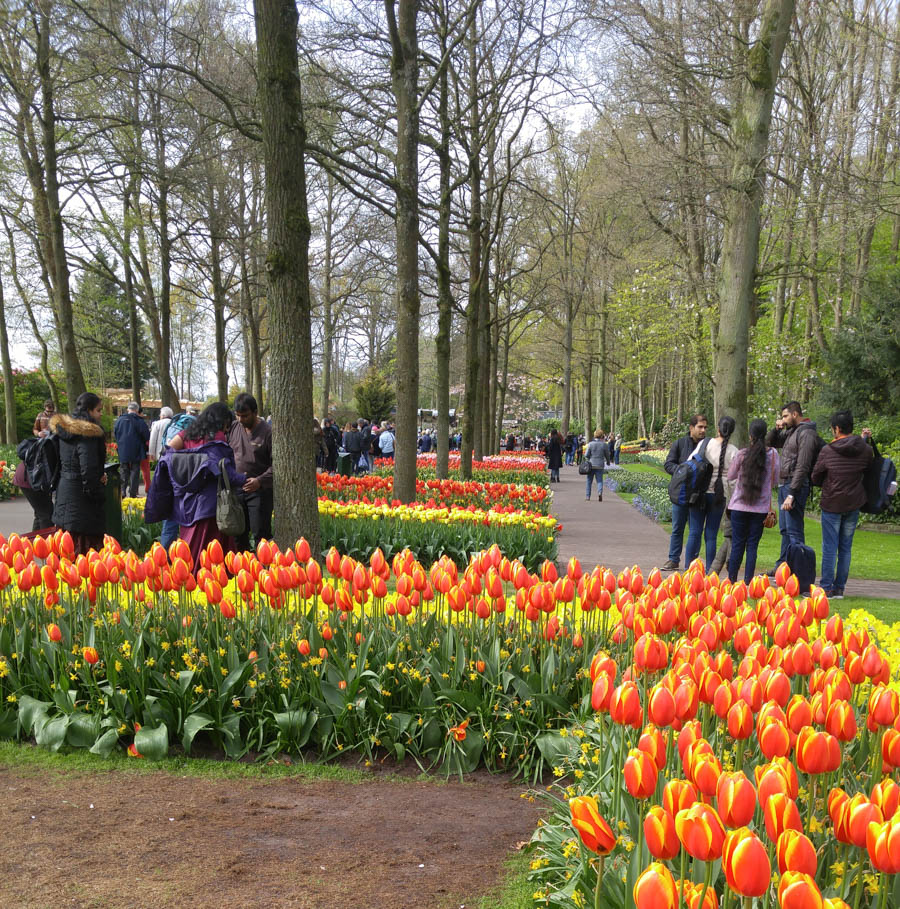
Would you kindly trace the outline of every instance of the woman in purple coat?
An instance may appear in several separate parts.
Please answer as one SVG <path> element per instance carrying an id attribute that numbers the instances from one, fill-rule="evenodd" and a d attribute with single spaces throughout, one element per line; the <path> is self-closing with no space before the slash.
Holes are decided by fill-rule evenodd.
<path id="1" fill-rule="evenodd" d="M 200 554 L 213 539 L 219 539 L 224 552 L 234 548 L 234 541 L 220 532 L 216 522 L 216 505 L 219 476 L 223 467 L 232 485 L 241 488 L 246 480 L 246 475 L 236 472 L 234 454 L 227 440 L 234 417 L 227 405 L 217 402 L 208 406 L 188 428 L 176 434 L 160 460 L 146 501 L 145 522 L 152 523 L 168 518 L 176 520 L 180 526 L 180 537 L 187 542 L 193 558 L 195 572 L 200 566 Z"/>

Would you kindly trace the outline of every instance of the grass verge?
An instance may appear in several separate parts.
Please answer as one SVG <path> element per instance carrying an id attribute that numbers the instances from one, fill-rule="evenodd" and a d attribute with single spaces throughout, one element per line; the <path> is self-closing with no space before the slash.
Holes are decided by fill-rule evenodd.
<path id="1" fill-rule="evenodd" d="M 488 893 L 480 897 L 476 903 L 472 904 L 477 909 L 530 909 L 534 904 L 532 897 L 534 886 L 530 884 L 527 878 L 529 870 L 529 859 L 527 855 L 522 853 L 516 853 L 509 858 L 505 864 L 503 879 L 499 885 Z"/>

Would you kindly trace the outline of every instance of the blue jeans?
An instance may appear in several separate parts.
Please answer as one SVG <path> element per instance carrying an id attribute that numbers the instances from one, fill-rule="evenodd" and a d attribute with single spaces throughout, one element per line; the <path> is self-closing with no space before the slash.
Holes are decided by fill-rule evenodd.
<path id="1" fill-rule="evenodd" d="M 717 538 L 719 528 L 724 511 L 724 503 L 716 507 L 714 493 L 706 493 L 704 508 L 691 508 L 689 518 L 689 532 L 685 556 L 686 566 L 699 556 L 701 536 L 705 542 L 705 570 L 709 572 L 717 551 Z"/>
<path id="2" fill-rule="evenodd" d="M 847 581 L 851 559 L 852 541 L 859 517 L 859 509 L 846 513 L 821 511 L 822 549 L 821 585 L 826 590 L 843 590 Z"/>
<path id="3" fill-rule="evenodd" d="M 618 465 L 620 462 L 620 449 L 616 447 L 614 455 L 614 463 Z"/>
<path id="4" fill-rule="evenodd" d="M 672 529 L 668 559 L 678 565 L 680 561 L 683 545 L 684 529 L 690 520 L 692 532 L 698 518 L 700 522 L 697 537 L 698 542 L 702 531 L 702 510 L 696 506 L 691 506 L 672 504 Z M 699 553 L 699 541 L 696 549 Z M 691 563 L 689 558 L 685 564 Z"/>
<path id="5" fill-rule="evenodd" d="M 603 489 L 603 483 L 604 469 L 596 469 L 592 467 L 586 477 L 586 498 L 590 500 L 592 487 L 592 483 L 596 477 L 597 490 L 599 495 L 602 495 Z"/>
<path id="6" fill-rule="evenodd" d="M 161 544 L 167 551 L 171 544 L 179 537 L 180 529 L 178 522 L 172 519 L 164 519 L 160 539 Z"/>
<path id="7" fill-rule="evenodd" d="M 792 509 L 788 511 L 782 510 L 781 507 L 787 497 L 792 494 L 789 482 L 778 486 L 779 525 L 781 536 L 781 548 L 777 564 L 787 561 L 787 552 L 790 542 L 805 544 L 804 519 L 804 511 L 809 492 L 809 483 L 805 482 L 799 491 L 795 494 Z"/>
<path id="8" fill-rule="evenodd" d="M 746 583 L 750 582 L 754 576 L 757 557 L 758 545 L 764 529 L 765 513 L 741 511 L 733 509 L 730 514 L 732 533 L 732 547 L 728 562 L 728 572 L 729 578 L 732 582 L 736 581 L 741 562 L 746 552 L 746 561 L 744 579 Z"/>
<path id="9" fill-rule="evenodd" d="M 550 480 L 553 481 L 559 482 L 559 468 L 550 468 Z"/>
<path id="10" fill-rule="evenodd" d="M 571 466 L 574 461 L 575 454 L 574 450 L 572 451 L 565 451 L 565 462 L 566 466 Z"/>

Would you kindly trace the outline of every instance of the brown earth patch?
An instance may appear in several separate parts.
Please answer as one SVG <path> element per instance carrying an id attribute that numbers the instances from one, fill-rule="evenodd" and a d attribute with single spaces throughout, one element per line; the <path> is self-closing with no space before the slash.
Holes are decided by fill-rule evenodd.
<path id="1" fill-rule="evenodd" d="M 505 858 L 533 833 L 539 812 L 522 795 L 523 785 L 484 776 L 470 782 L 378 781 L 357 783 L 281 778 L 273 781 L 207 780 L 162 773 L 57 774 L 5 766 L 0 768 L 0 907 L 91 907 L 140 909 L 261 907 L 391 909 L 460 907 L 499 884 Z"/>

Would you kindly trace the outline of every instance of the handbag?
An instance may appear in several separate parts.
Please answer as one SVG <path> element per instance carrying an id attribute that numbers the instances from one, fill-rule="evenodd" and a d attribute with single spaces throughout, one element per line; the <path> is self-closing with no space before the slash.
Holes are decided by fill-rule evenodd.
<path id="1" fill-rule="evenodd" d="M 771 529 L 776 525 L 777 519 L 776 512 L 770 509 L 767 514 L 764 520 L 763 524 L 764 528 Z"/>
<path id="2" fill-rule="evenodd" d="M 591 465 L 589 460 L 585 457 L 583 458 L 578 467 L 578 473 L 581 475 L 586 475 L 590 473 L 591 469 Z"/>
<path id="3" fill-rule="evenodd" d="M 225 466 L 226 462 L 224 458 L 219 462 L 220 473 L 218 483 L 216 510 L 216 522 L 220 532 L 227 536 L 234 537 L 239 537 L 245 532 L 246 526 L 243 504 L 237 490 L 232 488 Z"/>

